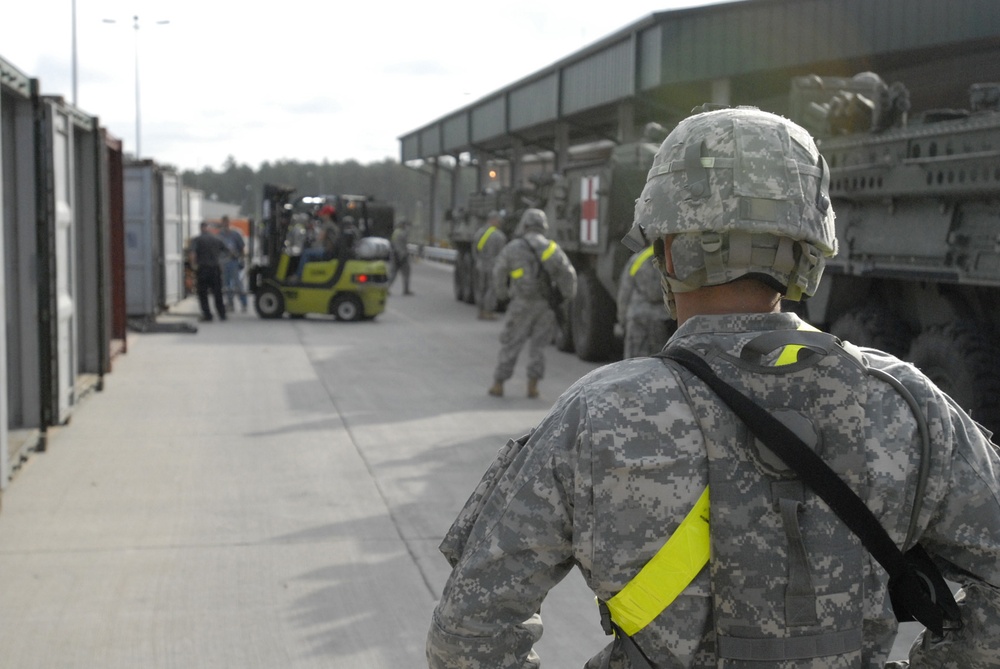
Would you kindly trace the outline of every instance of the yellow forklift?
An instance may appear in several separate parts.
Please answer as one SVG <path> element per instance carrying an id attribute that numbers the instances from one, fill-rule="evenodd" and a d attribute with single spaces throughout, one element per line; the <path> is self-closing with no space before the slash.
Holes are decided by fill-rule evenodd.
<path id="1" fill-rule="evenodd" d="M 257 314 L 263 319 L 278 319 L 287 313 L 292 317 L 303 317 L 308 314 L 329 314 L 342 321 L 371 320 L 384 311 L 388 292 L 389 237 L 394 224 L 392 207 L 363 196 L 343 195 L 321 195 L 293 198 L 294 188 L 267 184 L 264 188 L 261 226 L 257 232 L 261 239 L 261 252 L 249 271 L 249 285 L 253 293 Z M 327 213 L 333 209 L 337 234 L 334 252 L 318 259 L 303 253 L 314 242 L 321 209 Z"/>

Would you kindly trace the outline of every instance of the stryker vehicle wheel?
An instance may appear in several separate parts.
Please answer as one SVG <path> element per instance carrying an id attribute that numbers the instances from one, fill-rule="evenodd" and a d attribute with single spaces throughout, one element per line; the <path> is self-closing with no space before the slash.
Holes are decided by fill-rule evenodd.
<path id="1" fill-rule="evenodd" d="M 878 305 L 867 305 L 844 313 L 830 326 L 830 333 L 857 346 L 876 348 L 900 357 L 904 356 L 909 346 L 911 334 L 908 327 L 899 319 L 886 309 Z"/>
<path id="2" fill-rule="evenodd" d="M 363 314 L 363 305 L 360 299 L 357 295 L 350 293 L 343 293 L 336 296 L 331 300 L 330 311 L 338 321 L 356 321 L 361 319 Z"/>
<path id="3" fill-rule="evenodd" d="M 914 340 L 907 358 L 963 408 L 970 412 L 972 418 L 994 432 L 1000 431 L 1000 358 L 985 331 L 975 322 L 959 321 L 945 325 L 929 327 Z"/>
<path id="4" fill-rule="evenodd" d="M 284 312 L 284 299 L 282 293 L 278 289 L 271 286 L 266 286 L 257 293 L 255 300 L 255 309 L 260 317 L 266 319 L 272 319 L 281 318 Z"/>
<path id="5" fill-rule="evenodd" d="M 572 329 L 573 343 L 578 357 L 586 361 L 602 361 L 611 356 L 613 349 L 613 327 L 616 310 L 614 302 L 601 285 L 592 271 L 580 273 L 578 279 L 577 294 L 573 301 L 572 316 Z"/>

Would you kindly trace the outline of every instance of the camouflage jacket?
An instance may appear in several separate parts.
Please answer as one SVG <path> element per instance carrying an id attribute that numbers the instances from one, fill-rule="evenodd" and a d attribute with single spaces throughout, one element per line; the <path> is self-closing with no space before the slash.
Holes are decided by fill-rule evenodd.
<path id="1" fill-rule="evenodd" d="M 493 281 L 498 300 L 513 299 L 538 300 L 544 299 L 540 283 L 539 260 L 543 262 L 546 270 L 565 301 L 575 296 L 577 279 L 575 269 L 564 251 L 556 245 L 553 252 L 547 253 L 552 242 L 538 232 L 529 232 L 522 237 L 516 238 L 508 243 L 497 256 L 493 269 Z"/>
<path id="2" fill-rule="evenodd" d="M 507 243 L 507 237 L 499 226 L 491 225 L 487 223 L 480 227 L 475 234 L 472 241 L 473 256 L 475 260 L 475 266 L 477 270 L 491 273 L 494 260 Z M 492 226 L 493 230 L 484 241 L 484 237 Z"/>
<path id="3" fill-rule="evenodd" d="M 653 258 L 647 258 L 635 269 L 634 264 L 643 252 L 631 256 L 622 271 L 616 301 L 618 322 L 624 325 L 629 321 L 642 320 L 669 320 L 669 313 L 664 303 L 660 272 L 653 263 Z"/>
<path id="4" fill-rule="evenodd" d="M 576 565 L 597 597 L 607 600 L 621 590 L 656 552 L 688 512 L 708 481 L 707 447 L 685 384 L 697 383 L 656 358 L 637 358 L 602 367 L 573 384 L 531 434 L 506 444 L 456 520 L 440 548 L 454 567 L 434 613 L 426 647 L 430 668 L 488 669 L 538 667 L 532 644 L 542 634 L 538 610 L 548 591 Z M 976 424 L 912 366 L 878 351 L 863 349 L 869 365 L 898 377 L 925 410 L 932 444 L 930 469 L 919 518 L 919 540 L 935 558 L 947 579 L 962 585 L 963 628 L 938 639 L 918 640 L 910 654 L 911 667 L 985 668 L 998 666 L 1000 639 L 1000 456 Z M 871 393 L 863 418 L 868 477 L 862 498 L 899 545 L 908 530 L 919 465 L 915 421 L 897 392 Z M 682 594 L 634 639 L 658 667 L 716 668 L 724 665 L 716 658 L 709 569 L 703 569 Z M 680 327 L 670 341 L 689 347 L 709 343 L 737 355 L 745 342 L 764 331 L 796 329 L 803 324 L 792 313 L 695 317 Z M 897 629 L 885 591 L 886 574 L 866 553 L 863 592 L 864 630 L 861 665 L 867 669 L 884 665 Z M 824 669 L 842 665 L 821 657 L 814 661 L 773 663 L 772 667 Z M 623 657 L 611 657 L 611 668 L 629 667 Z M 587 665 L 598 667 L 609 648 Z"/>

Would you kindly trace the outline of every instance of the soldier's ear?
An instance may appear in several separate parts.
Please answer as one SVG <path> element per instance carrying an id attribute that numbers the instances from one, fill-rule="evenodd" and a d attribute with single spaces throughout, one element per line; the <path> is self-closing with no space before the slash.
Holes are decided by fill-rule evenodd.
<path id="1" fill-rule="evenodd" d="M 661 266 L 665 268 L 667 272 L 670 276 L 674 276 L 674 268 L 671 253 L 671 248 L 673 239 L 673 235 L 667 235 L 654 241 L 653 244 L 654 254 L 660 262 Z"/>

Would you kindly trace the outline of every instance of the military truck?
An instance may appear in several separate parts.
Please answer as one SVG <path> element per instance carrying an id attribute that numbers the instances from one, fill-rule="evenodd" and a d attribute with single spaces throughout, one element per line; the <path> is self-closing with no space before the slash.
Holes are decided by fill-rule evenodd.
<path id="1" fill-rule="evenodd" d="M 907 89 L 900 83 L 888 85 L 874 73 L 864 73 L 851 78 L 801 77 L 792 82 L 791 117 L 813 133 L 830 168 L 830 192 L 835 211 L 839 253 L 828 265 L 819 293 L 803 305 L 808 320 L 855 344 L 875 346 L 913 362 L 986 427 L 1000 431 L 1000 347 L 997 340 L 1000 317 L 1000 84 L 972 85 L 968 110 L 940 109 L 911 115 Z"/>

